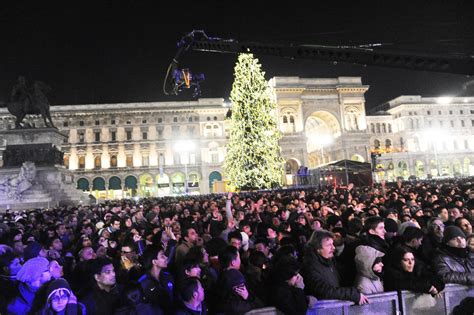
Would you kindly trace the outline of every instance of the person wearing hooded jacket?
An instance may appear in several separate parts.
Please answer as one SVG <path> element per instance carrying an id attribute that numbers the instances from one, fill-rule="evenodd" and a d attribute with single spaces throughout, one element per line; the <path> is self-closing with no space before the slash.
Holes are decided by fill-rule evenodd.
<path id="1" fill-rule="evenodd" d="M 446 283 L 455 283 L 469 286 L 474 285 L 474 255 L 467 250 L 465 234 L 458 226 L 449 226 L 444 230 L 443 243 L 437 250 L 437 254 L 433 262 L 433 269 L 440 278 Z"/>
<path id="2" fill-rule="evenodd" d="M 382 258 L 385 254 L 372 247 L 361 245 L 356 248 L 355 262 L 357 273 L 354 286 L 363 294 L 372 294 L 384 292 L 384 288 L 381 279 L 383 265 Z"/>

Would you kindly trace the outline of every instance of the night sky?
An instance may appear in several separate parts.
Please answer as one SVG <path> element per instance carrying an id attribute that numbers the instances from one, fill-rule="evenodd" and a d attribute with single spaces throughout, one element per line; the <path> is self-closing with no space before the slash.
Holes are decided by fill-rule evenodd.
<path id="1" fill-rule="evenodd" d="M 473 8 L 467 0 L 464 5 L 456 1 L 418 1 L 419 6 L 409 2 L 393 5 L 386 1 L 365 1 L 358 5 L 355 0 L 344 6 L 338 0 L 336 4 L 317 4 L 316 0 L 303 4 L 293 0 L 286 5 L 265 1 L 130 1 L 86 2 L 72 6 L 68 2 L 12 1 L 7 5 L 1 3 L 0 10 L 0 103 L 8 100 L 11 88 L 19 74 L 24 75 L 30 83 L 34 80 L 44 81 L 54 89 L 49 96 L 51 104 L 78 104 L 180 100 L 191 100 L 191 93 L 184 93 L 178 96 L 164 96 L 162 88 L 167 66 L 176 52 L 176 43 L 184 35 L 194 29 L 203 29 L 210 36 L 286 44 L 294 43 L 336 45 L 354 45 L 382 43 L 385 48 L 449 54 L 474 52 L 474 24 L 472 16 Z M 333 64 L 311 60 L 291 60 L 267 56 L 258 56 L 268 79 L 275 76 L 325 77 L 348 76 L 362 76 L 363 83 L 371 86 L 366 96 L 368 109 L 403 94 L 430 96 L 447 95 L 474 95 L 473 83 L 468 90 L 462 88 L 462 84 L 474 79 L 460 75 L 338 64 Z M 180 67 L 189 67 L 193 72 L 205 74 L 206 80 L 202 85 L 202 97 L 229 97 L 236 55 L 187 51 L 180 59 Z"/>

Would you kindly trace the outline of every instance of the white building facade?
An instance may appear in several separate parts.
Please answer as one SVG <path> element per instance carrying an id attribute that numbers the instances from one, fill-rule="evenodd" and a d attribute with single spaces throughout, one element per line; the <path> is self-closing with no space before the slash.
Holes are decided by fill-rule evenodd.
<path id="1" fill-rule="evenodd" d="M 377 179 L 394 180 L 398 177 L 408 178 L 412 176 L 419 178 L 465 176 L 474 176 L 473 164 L 474 158 L 474 97 L 438 97 L 400 96 L 378 107 L 378 114 L 366 117 L 370 136 L 370 146 L 372 151 L 381 154 L 377 159 Z"/>
<path id="2" fill-rule="evenodd" d="M 280 144 L 286 164 L 284 181 L 288 185 L 293 184 L 293 176 L 302 165 L 311 169 L 333 161 L 347 159 L 370 162 L 371 152 L 381 153 L 377 160 L 377 179 L 393 180 L 400 176 L 407 179 L 411 174 L 422 179 L 432 175 L 448 176 L 473 175 L 474 121 L 474 98 L 454 98 L 443 104 L 439 99 L 416 96 L 402 96 L 385 104 L 382 114 L 366 115 L 364 93 L 370 88 L 362 83 L 360 77 L 317 78 L 275 77 L 270 80 L 277 106 L 275 116 L 283 136 Z M 215 185 L 225 179 L 223 166 L 228 138 L 229 120 L 225 120 L 230 105 L 222 99 L 200 99 L 196 101 L 52 106 L 50 110 L 55 124 L 68 139 L 63 145 L 65 167 L 74 173 L 78 188 L 91 193 L 97 198 L 106 199 L 173 195 L 186 193 L 209 193 L 214 191 Z M 14 128 L 14 118 L 3 107 L 0 111 L 0 128 Z M 31 118 L 31 123 L 39 127 L 43 124 L 38 118 Z"/>

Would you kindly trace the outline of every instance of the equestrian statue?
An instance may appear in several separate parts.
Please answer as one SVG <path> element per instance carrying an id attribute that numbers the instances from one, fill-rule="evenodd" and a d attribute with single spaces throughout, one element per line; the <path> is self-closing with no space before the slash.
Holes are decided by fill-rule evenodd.
<path id="1" fill-rule="evenodd" d="M 44 83 L 40 81 L 35 81 L 32 88 L 27 87 L 25 78 L 23 76 L 19 76 L 18 81 L 15 85 L 12 90 L 10 101 L 7 105 L 8 110 L 12 115 L 16 117 L 15 128 L 17 129 L 30 127 L 26 124 L 21 124 L 27 114 L 32 114 L 41 115 L 44 121 L 46 127 L 56 128 L 53 123 L 50 114 L 50 105 L 46 95 L 51 89 Z"/>

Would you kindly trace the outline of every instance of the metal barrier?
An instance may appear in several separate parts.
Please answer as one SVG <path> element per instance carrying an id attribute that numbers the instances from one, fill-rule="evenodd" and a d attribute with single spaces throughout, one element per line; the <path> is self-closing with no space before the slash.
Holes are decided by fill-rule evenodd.
<path id="1" fill-rule="evenodd" d="M 261 308 L 252 310 L 244 314 L 247 315 L 283 315 L 285 314 L 277 309 L 278 308 L 272 307 L 264 307 L 266 308 Z"/>
<path id="2" fill-rule="evenodd" d="M 361 306 L 350 301 L 332 300 L 319 300 L 314 307 L 308 310 L 307 315 L 328 314 L 333 315 L 363 315 L 393 314 L 416 315 L 452 314 L 453 310 L 457 306 L 465 299 L 469 297 L 474 297 L 474 287 L 465 286 L 453 284 L 447 284 L 445 289 L 439 298 L 435 298 L 428 294 L 415 293 L 410 291 L 392 292 L 386 292 L 367 296 L 371 303 Z"/>
<path id="3" fill-rule="evenodd" d="M 402 314 L 425 314 L 429 315 L 436 314 L 452 314 L 454 308 L 462 302 L 466 297 L 474 297 L 474 288 L 455 284 L 447 284 L 445 289 L 439 298 L 434 298 L 428 294 L 423 294 L 406 291 L 401 291 L 399 295 Z"/>
<path id="4" fill-rule="evenodd" d="M 325 314 L 332 315 L 349 315 L 349 309 L 354 303 L 350 301 L 336 300 L 319 300 L 316 304 L 312 309 L 308 309 L 307 315 L 327 315 Z"/>
<path id="5" fill-rule="evenodd" d="M 378 315 L 395 314 L 399 314 L 399 305 L 398 296 L 397 292 L 393 291 L 394 292 L 387 292 L 376 294 L 369 295 L 367 296 L 370 302 L 371 303 L 362 306 L 358 305 L 354 305 L 349 308 L 349 314 L 360 315 Z"/>

